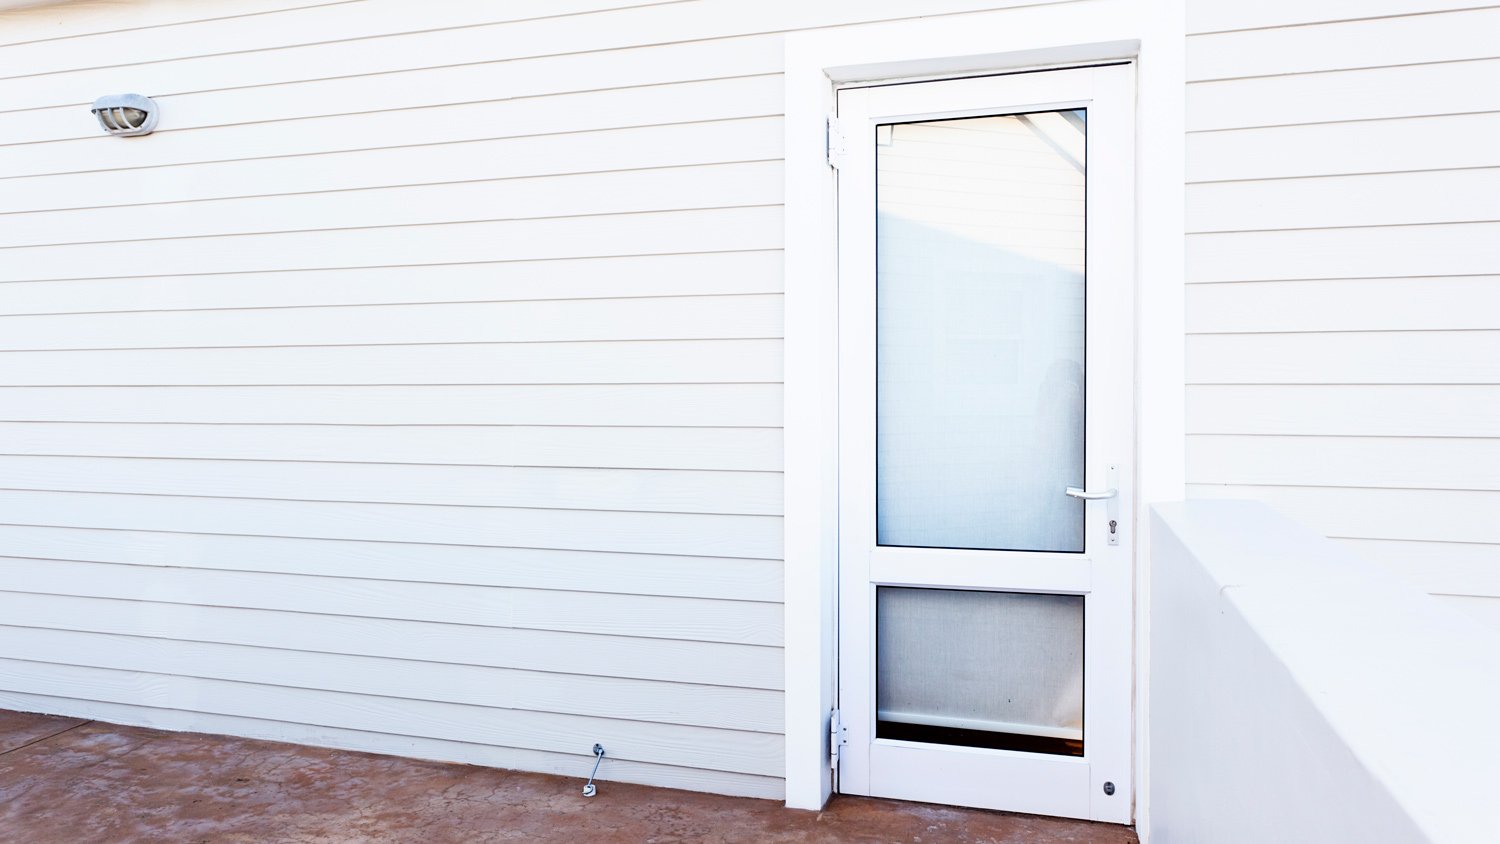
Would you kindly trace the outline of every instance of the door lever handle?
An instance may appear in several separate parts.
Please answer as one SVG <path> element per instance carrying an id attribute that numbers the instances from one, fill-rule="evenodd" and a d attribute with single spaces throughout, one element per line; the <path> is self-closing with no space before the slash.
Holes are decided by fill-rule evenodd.
<path id="1" fill-rule="evenodd" d="M 1101 491 L 1087 491 L 1078 487 L 1069 486 L 1065 490 L 1065 494 L 1071 497 L 1086 500 L 1100 500 L 1114 498 L 1118 493 L 1117 488 L 1111 488 Z"/>

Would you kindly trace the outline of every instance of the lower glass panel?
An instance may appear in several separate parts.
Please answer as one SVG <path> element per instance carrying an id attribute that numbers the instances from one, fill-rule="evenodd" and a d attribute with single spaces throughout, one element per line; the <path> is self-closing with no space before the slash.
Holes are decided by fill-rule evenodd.
<path id="1" fill-rule="evenodd" d="M 1084 600 L 1082 596 L 897 587 L 877 587 L 877 738 L 1079 756 L 1083 755 L 1083 662 Z"/>

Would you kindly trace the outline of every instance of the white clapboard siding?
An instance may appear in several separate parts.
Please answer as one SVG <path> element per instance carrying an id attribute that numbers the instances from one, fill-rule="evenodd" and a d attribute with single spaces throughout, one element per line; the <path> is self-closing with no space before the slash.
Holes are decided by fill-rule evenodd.
<path id="1" fill-rule="evenodd" d="M 26 693 L 255 717 L 314 724 L 330 723 L 360 730 L 570 752 L 583 739 L 604 742 L 615 758 L 772 776 L 781 775 L 782 738 L 775 734 L 517 710 L 306 689 L 292 690 L 284 687 L 168 675 L 0 659 L 0 687 Z"/>
<path id="2" fill-rule="evenodd" d="M 445 184 L 138 206 L 98 208 L 12 216 L 0 239 L 0 248 L 61 243 L 151 240 L 318 229 L 334 218 L 345 228 L 450 223 L 484 220 L 525 219 L 776 204 L 782 201 L 780 162 L 745 163 Z"/>
<path id="3" fill-rule="evenodd" d="M 7 644 L 7 657 L 30 661 L 138 671 L 158 670 L 178 675 L 416 699 L 429 699 L 506 709 L 540 711 L 765 732 L 780 732 L 781 695 L 773 691 L 732 690 L 723 687 L 470 666 L 216 644 L 7 626 L 0 629 Z"/>
<path id="4" fill-rule="evenodd" d="M 412 304 L 377 306 L 148 311 L 0 317 L 0 349 L 100 349 L 268 346 L 363 345 L 453 343 L 539 343 L 563 341 L 694 340 L 705 338 L 778 338 L 782 332 L 781 295 L 759 295 L 610 298 L 592 299 Z M 481 383 L 506 383 L 499 370 Z M 592 380 L 560 373 L 563 382 Z M 534 353 L 545 360 L 549 349 L 540 347 Z"/>
<path id="5" fill-rule="evenodd" d="M 1500 149 L 1490 141 L 1500 130 L 1500 113 L 1486 113 L 1233 130 L 1191 133 L 1187 137 L 1187 169 L 1190 182 L 1286 178 L 1348 174 L 1491 167 L 1500 165 Z"/>
<path id="6" fill-rule="evenodd" d="M 115 169 L 156 167 L 244 158 L 263 158 L 322 154 L 382 147 L 433 145 L 444 146 L 509 137 L 564 134 L 633 127 L 780 115 L 783 108 L 780 72 L 699 80 L 665 82 L 518 98 L 504 96 L 505 90 L 492 90 L 488 99 L 422 107 L 419 120 L 392 119 L 401 112 L 387 109 L 280 121 L 241 123 L 185 129 L 161 129 L 148 144 L 120 144 L 98 135 L 40 144 L 0 145 L 0 172 L 11 177 L 94 170 L 101 157 Z"/>
<path id="7" fill-rule="evenodd" d="M 1500 384 L 1500 330 L 1442 331 L 1204 334 L 1187 336 L 1187 382 L 1196 384 Z"/>
<path id="8" fill-rule="evenodd" d="M 775 690 L 782 688 L 784 675 L 781 648 L 729 643 L 603 635 L 229 607 L 40 594 L 0 592 L 0 610 L 8 625 L 187 641 L 213 642 L 254 647 L 454 664 Z"/>
<path id="9" fill-rule="evenodd" d="M 0 626 L 8 659 L 133 671 L 157 671 L 175 675 L 423 700 L 434 700 L 513 710 L 526 710 L 773 733 L 782 731 L 782 695 L 778 692 L 691 684 L 508 669 L 372 657 L 19 627 Z"/>
<path id="10" fill-rule="evenodd" d="M 211 8 L 190 0 L 160 0 L 146 4 L 127 3 L 83 6 L 77 4 L 20 4 L 21 10 L 4 14 L 0 47 L 39 41 L 68 40 L 94 34 L 129 31 L 218 19 L 239 18 L 300 8 L 334 4 L 345 0 L 218 0 Z M 44 12 L 27 7 L 35 5 L 46 5 Z"/>
<path id="11" fill-rule="evenodd" d="M 212 424 L 0 423 L 0 452 L 14 454 L 115 457 L 201 458 L 228 460 L 265 460 L 513 466 L 542 466 L 759 471 L 779 471 L 782 465 L 782 434 L 778 428 L 588 427 L 365 425 L 278 425 L 273 431 L 258 425 Z"/>
<path id="12" fill-rule="evenodd" d="M 611 129 L 592 132 L 495 138 L 440 145 L 405 146 L 286 157 L 229 159 L 178 165 L 163 173 L 160 167 L 88 170 L 68 174 L 20 177 L 6 180 L 0 196 L 0 213 L 201 200 L 230 197 L 288 195 L 400 185 L 419 185 L 765 160 L 780 157 L 783 141 L 781 117 L 751 117 L 718 121 Z M 635 249 L 623 254 L 638 254 L 647 250 Z"/>
<path id="13" fill-rule="evenodd" d="M 1277 27 L 1238 32 L 1199 35 L 1188 39 L 1188 80 L 1204 80 L 1298 73 L 1366 67 L 1403 65 L 1496 57 L 1495 31 L 1500 30 L 1500 7 L 1485 8 L 1299 26 Z"/>
<path id="14" fill-rule="evenodd" d="M 1490 516 L 1500 492 L 1500 213 L 1500 44 L 1490 35 L 1500 27 L 1500 3 L 1457 0 L 1275 0 L 1253 4 L 1206 0 L 1189 4 L 1187 115 L 1187 473 L 1190 495 L 1261 498 L 1435 594 L 1500 595 L 1500 540 Z"/>
<path id="15" fill-rule="evenodd" d="M 89 312 L 208 309 L 448 302 L 510 301 L 781 292 L 781 252 L 777 250 L 736 251 L 458 264 L 420 264 L 328 270 L 230 274 L 205 279 L 203 274 L 12 283 L 0 287 L 6 315 Z"/>
<path id="16" fill-rule="evenodd" d="M 1188 437 L 1188 477 L 1191 482 L 1213 484 L 1284 485 L 1402 488 L 1438 488 L 1500 491 L 1500 439 L 1421 437 L 1366 437 L 1199 435 Z"/>
<path id="17" fill-rule="evenodd" d="M 1244 231 L 1453 223 L 1484 220 L 1500 220 L 1500 168 L 1490 168 L 1309 178 L 1227 182 L 1188 185 L 1186 213 L 1189 232 Z"/>
<path id="18" fill-rule="evenodd" d="M 772 559 L 780 557 L 781 519 L 766 516 L 527 509 L 209 498 L 148 495 L 16 491 L 0 490 L 0 503 L 10 523 L 46 526 L 339 539 L 720 557 Z"/>
<path id="19" fill-rule="evenodd" d="M 1197 83 L 1188 87 L 1188 131 L 1199 132 L 1274 126 L 1309 126 L 1336 122 L 1387 119 L 1408 119 L 1424 116 L 1470 114 L 1500 110 L 1500 93 L 1491 88 L 1500 78 L 1500 60 L 1484 59 L 1470 61 L 1261 77 Z"/>
<path id="20" fill-rule="evenodd" d="M 1250 282 L 1192 285 L 1187 289 L 1188 331 L 1194 334 L 1226 334 L 1251 332 L 1356 331 L 1398 331 L 1494 329 L 1494 314 L 1500 307 L 1500 276 L 1463 277 L 1391 278 L 1272 282 Z M 1356 299 L 1361 307 L 1349 307 Z"/>
<path id="21" fill-rule="evenodd" d="M 65 697 L 0 690 L 0 707 L 29 712 L 64 713 L 71 716 L 121 724 L 251 738 L 361 751 L 371 751 L 466 764 L 519 769 L 579 778 L 588 776 L 594 761 L 588 747 L 555 752 L 492 745 L 466 740 L 447 740 L 248 717 L 207 713 L 185 709 L 164 709 L 74 697 Z M 785 786 L 779 776 L 761 776 L 703 768 L 691 768 L 607 758 L 600 768 L 601 777 L 617 781 L 648 783 L 668 787 L 768 799 L 783 799 Z"/>
<path id="22" fill-rule="evenodd" d="M 0 387 L 0 409 L 10 421 L 145 422 L 176 423 L 449 425 L 744 426 L 777 427 L 782 419 L 779 384 L 599 384 L 591 385 L 206 387 Z"/>
<path id="23" fill-rule="evenodd" d="M 18 557 L 149 566 L 280 573 L 428 583 L 487 586 L 771 602 L 779 601 L 782 593 L 781 571 L 774 560 L 455 545 L 137 531 L 80 529 L 0 524 L 5 551 Z"/>
<path id="24" fill-rule="evenodd" d="M 610 748 L 604 778 L 766 797 L 782 797 L 782 182 L 785 32 L 964 14 L 978 26 L 1025 25 L 1039 0 L 771 0 L 519 0 L 515 3 L 259 0 L 46 6 L 1 15 L 0 96 L 0 620 L 11 646 L 0 663 L 0 706 L 582 775 L 595 740 Z M 163 119 L 151 138 L 103 136 L 86 108 L 101 93 L 129 90 L 156 97 Z M 1077 214 L 1077 196 L 1054 195 L 1055 213 Z"/>
<path id="25" fill-rule="evenodd" d="M 363 0 L 355 14 L 332 3 L 302 3 L 305 9 L 278 9 L 271 3 L 261 15 L 209 15 L 187 26 L 170 20 L 131 31 L 107 31 L 14 46 L 12 53 L 36 73 L 65 77 L 70 66 L 85 70 L 134 63 L 144 54 L 171 64 L 188 63 L 192 58 L 237 51 L 261 52 L 297 45 L 318 45 L 318 40 L 366 42 L 373 39 L 388 46 L 449 30 L 488 29 L 492 37 L 507 25 L 557 16 L 564 18 L 580 15 L 587 21 L 595 13 L 659 3 L 664 0 L 512 0 L 499 4 L 468 0 L 436 0 L 423 9 L 422 27 L 414 28 L 400 0 Z M 193 34 L 189 43 L 181 40 L 186 33 Z M 138 49 L 130 51 L 132 41 Z"/>
<path id="26" fill-rule="evenodd" d="M 709 340 L 515 343 L 471 344 L 304 346 L 198 349 L 189 357 L 177 349 L 19 352 L 0 352 L 0 384 L 11 386 L 38 385 L 436 384 L 521 383 L 747 383 L 780 381 L 782 371 L 779 340 Z"/>
<path id="27" fill-rule="evenodd" d="M 139 267 L 150 270 L 138 274 L 201 272 L 239 272 L 395 264 L 411 260 L 412 256 L 438 254 L 457 262 L 574 257 L 580 254 L 607 255 L 773 248 L 781 246 L 781 208 L 767 207 L 711 209 L 401 227 L 358 228 L 174 240 L 168 249 L 162 241 L 130 242 L 15 248 L 6 251 L 7 270 L 19 280 L 96 277 L 107 267 Z"/>
<path id="28" fill-rule="evenodd" d="M 318 80 L 268 86 L 251 85 L 191 93 L 159 92 L 156 98 L 173 122 L 161 131 L 187 131 L 242 122 L 246 113 L 253 113 L 263 120 L 290 120 L 379 111 L 391 119 L 413 119 L 412 112 L 431 106 L 494 100 L 501 91 L 505 97 L 538 97 L 601 89 L 765 74 L 777 71 L 777 40 L 769 36 L 713 42 L 688 42 L 656 49 L 618 50 L 601 53 L 574 52 L 520 61 L 510 60 L 458 64 L 391 74 L 349 75 L 331 71 Z M 10 132 L 9 143 L 32 143 L 90 138 L 86 101 L 24 111 L 0 112 L 0 126 Z M 442 64 L 430 54 L 423 64 Z M 486 55 L 493 58 L 496 49 L 491 43 Z M 317 45 L 320 52 L 340 45 Z M 428 49 L 446 49 L 441 43 Z M 262 61 L 274 60 L 262 52 Z"/>
<path id="29" fill-rule="evenodd" d="M 1186 4 L 1188 31 L 1193 34 L 1285 26 L 1341 20 L 1348 20 L 1472 8 L 1482 8 L 1494 5 L 1492 0 L 1323 0 L 1314 4 L 1303 0 L 1262 0 L 1254 4 L 1214 0 L 1202 0 Z"/>
<path id="30" fill-rule="evenodd" d="M 448 65 L 479 66 L 555 56 L 584 55 L 606 59 L 629 48 L 652 47 L 642 59 L 675 44 L 720 45 L 732 37 L 944 13 L 1035 5 L 1035 0 L 932 0 L 915 9 L 908 0 L 828 0 L 813 4 L 782 0 L 749 4 L 734 0 L 704 0 L 692 3 L 635 1 L 627 8 L 618 0 L 582 0 L 561 5 L 531 0 L 512 13 L 513 3 L 489 9 L 459 0 L 438 3 L 434 22 L 448 20 L 447 26 L 414 25 L 407 5 L 397 0 L 379 0 L 385 14 L 333 10 L 294 13 L 191 27 L 193 41 L 184 43 L 183 27 L 161 27 L 141 41 L 122 33 L 12 48 L 15 60 L 48 74 L 128 62 L 140 64 L 141 55 L 182 67 L 177 76 L 157 77 L 170 85 L 163 93 L 203 88 L 181 81 L 202 78 L 208 86 L 244 88 L 264 79 L 314 80 L 345 75 L 389 74 L 393 71 Z M 590 7 L 601 10 L 594 14 L 556 14 Z M 477 12 L 496 22 L 486 25 L 473 17 Z M 365 23 L 351 25 L 351 17 L 361 17 Z M 365 37 L 350 37 L 365 27 Z"/>
<path id="31" fill-rule="evenodd" d="M 1189 433 L 1442 437 L 1500 438 L 1500 385 L 1479 385 L 1204 385 L 1187 389 L 1187 418 Z"/>
<path id="32" fill-rule="evenodd" d="M 202 59 L 133 65 L 140 89 L 152 91 L 186 128 L 240 122 L 248 112 L 266 119 L 289 119 L 380 109 L 412 108 L 492 98 L 497 89 L 518 97 L 581 90 L 606 78 L 613 86 L 656 83 L 668 78 L 710 78 L 778 71 L 781 41 L 772 34 L 855 17 L 873 20 L 913 15 L 905 0 L 802 4 L 786 1 L 752 4 L 713 0 L 635 7 L 579 17 L 564 15 L 495 24 L 411 32 L 384 38 L 351 39 L 343 35 L 297 47 L 230 52 Z M 0 130 L 13 144 L 87 137 L 89 125 L 75 115 L 101 83 L 97 71 L 36 76 L 18 101 L 27 111 L 0 113 Z M 1024 0 L 948 0 L 943 11 L 1001 5 L 1030 5 Z M 235 30 L 227 34 L 241 44 L 253 34 Z M 497 41 L 511 48 L 497 58 Z M 145 45 L 127 45 L 136 56 Z"/>
<path id="33" fill-rule="evenodd" d="M 236 606 L 284 611 L 467 624 L 484 626 L 762 645 L 780 644 L 781 612 L 779 604 L 549 590 L 537 590 L 352 579 L 259 572 L 206 570 L 0 557 L 0 590 L 218 606 Z"/>
<path id="34" fill-rule="evenodd" d="M 1455 224 L 1198 234 L 1188 236 L 1186 261 L 1190 282 L 1413 276 L 1418 275 L 1473 275 L 1494 273 L 1500 256 L 1500 222 L 1477 221 Z"/>
<path id="35" fill-rule="evenodd" d="M 183 495 L 207 497 L 429 504 L 486 507 L 524 507 L 584 510 L 777 515 L 781 512 L 781 478 L 779 473 L 664 470 L 344 463 L 189 460 L 160 460 L 133 458 L 0 456 L 0 485 L 10 489 Z"/>

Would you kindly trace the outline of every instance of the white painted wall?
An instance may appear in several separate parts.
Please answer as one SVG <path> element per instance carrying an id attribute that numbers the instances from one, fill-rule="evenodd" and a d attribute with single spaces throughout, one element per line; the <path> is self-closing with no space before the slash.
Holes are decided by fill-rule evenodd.
<path id="1" fill-rule="evenodd" d="M 0 574 L 0 706 L 585 775 L 595 740 L 609 749 L 602 777 L 777 798 L 783 794 L 782 359 L 783 38 L 789 32 L 945 14 L 1002 20 L 1019 0 L 781 2 L 608 0 L 362 2 L 145 0 L 14 9 L 0 14 Z M 94 97 L 130 90 L 158 98 L 162 127 L 148 138 L 105 138 L 86 110 Z"/>
<path id="2" fill-rule="evenodd" d="M 1158 508 L 1154 518 L 1151 719 L 1152 844 L 1229 844 L 1353 842 L 1475 844 L 1494 841 L 1491 761 L 1500 753 L 1500 723 L 1487 714 L 1500 710 L 1500 637 L 1401 579 L 1376 570 L 1356 553 L 1292 522 L 1258 501 L 1195 501 Z"/>
<path id="3" fill-rule="evenodd" d="M 1500 430 L 1500 155 L 1500 5 L 1459 0 L 1274 0 L 1249 4 L 1231 0 L 1192 0 L 1188 5 L 1187 167 L 1188 480 L 1193 497 L 1258 497 L 1478 617 L 1500 624 Z"/>

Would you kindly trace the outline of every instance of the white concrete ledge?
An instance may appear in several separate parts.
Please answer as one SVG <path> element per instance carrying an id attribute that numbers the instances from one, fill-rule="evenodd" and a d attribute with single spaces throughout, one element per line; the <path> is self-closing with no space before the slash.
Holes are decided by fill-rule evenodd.
<path id="1" fill-rule="evenodd" d="M 1487 842 L 1500 841 L 1500 776 L 1500 635 L 1257 502 L 1203 500 L 1162 506 L 1153 511 L 1150 766 L 1151 844 L 1214 844 L 1218 842 Z"/>

